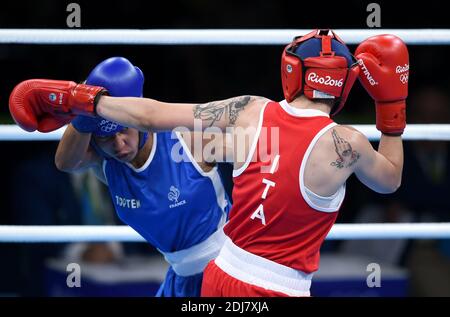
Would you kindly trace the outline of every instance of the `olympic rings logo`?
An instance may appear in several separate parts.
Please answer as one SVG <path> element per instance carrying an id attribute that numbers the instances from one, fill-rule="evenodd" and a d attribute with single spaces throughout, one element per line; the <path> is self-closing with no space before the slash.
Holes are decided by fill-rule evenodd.
<path id="1" fill-rule="evenodd" d="M 118 124 L 115 123 L 110 121 L 104 120 L 102 120 L 100 124 L 100 127 L 101 131 L 108 133 L 117 129 L 118 128 Z"/>
<path id="2" fill-rule="evenodd" d="M 404 74 L 400 75 L 400 79 L 401 83 L 405 84 L 408 83 L 409 75 L 409 73 Z"/>

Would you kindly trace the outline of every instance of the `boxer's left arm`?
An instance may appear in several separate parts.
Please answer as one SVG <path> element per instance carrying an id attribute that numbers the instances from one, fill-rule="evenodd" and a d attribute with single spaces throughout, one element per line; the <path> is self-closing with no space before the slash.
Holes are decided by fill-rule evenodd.
<path id="1" fill-rule="evenodd" d="M 160 131 L 169 130 L 181 126 L 193 130 L 203 130 L 208 127 L 217 127 L 224 131 L 227 127 L 236 126 L 239 117 L 246 113 L 251 116 L 255 113 L 250 108 L 259 108 L 266 100 L 265 98 L 247 95 L 218 101 L 214 101 L 202 104 L 191 104 L 167 103 L 147 98 L 125 97 L 114 97 L 106 96 L 107 91 L 104 87 L 81 84 L 69 81 L 38 79 L 31 79 L 19 83 L 13 90 L 9 98 L 10 111 L 17 124 L 27 131 L 32 132 L 39 128 L 42 123 L 47 123 L 47 116 L 51 118 L 63 118 L 70 121 L 76 115 L 99 116 L 126 126 L 136 128 L 142 131 Z"/>
<path id="2" fill-rule="evenodd" d="M 228 127 L 239 127 L 246 128 L 250 126 L 256 127 L 259 119 L 260 110 L 268 100 L 267 98 L 246 95 L 219 101 L 215 101 L 202 104 L 189 104 L 167 103 L 147 98 L 125 97 L 112 97 L 106 96 L 107 90 L 103 87 L 80 84 L 68 81 L 33 79 L 19 83 L 10 94 L 10 105 L 11 113 L 19 126 L 28 131 L 33 131 L 40 127 L 42 114 L 47 114 L 51 117 L 70 116 L 70 120 L 75 115 L 99 116 L 126 126 L 136 128 L 142 131 L 164 131 L 171 130 L 177 127 L 184 127 L 190 130 L 204 130 L 209 127 L 216 127 L 225 133 Z"/>
<path id="3" fill-rule="evenodd" d="M 184 127 L 190 130 L 203 130 L 209 127 L 216 127 L 225 132 L 227 127 L 235 126 L 239 117 L 246 113 L 253 113 L 251 108 L 261 104 L 262 97 L 248 96 L 241 96 L 219 101 L 215 101 L 202 104 L 191 104 L 167 103 L 147 98 L 140 98 L 126 97 L 122 98 L 103 96 L 100 98 L 96 106 L 96 112 L 100 116 L 127 126 L 133 127 L 143 131 L 159 131 L 170 130 L 177 127 Z M 124 107 L 125 103 L 128 107 Z"/>
<path id="4" fill-rule="evenodd" d="M 180 127 L 193 131 L 204 131 L 208 128 L 213 128 L 215 134 L 222 132 L 222 137 L 216 137 L 211 143 L 204 139 L 207 134 L 203 133 L 203 142 L 201 152 L 201 156 L 195 155 L 208 163 L 222 161 L 233 162 L 240 161 L 235 157 L 238 152 L 246 156 L 249 150 L 249 146 L 238 150 L 232 140 L 239 134 L 237 129 L 226 129 L 230 127 L 244 128 L 248 134 L 250 145 L 253 141 L 253 135 L 247 128 L 254 127 L 255 133 L 258 123 L 261 109 L 268 100 L 267 98 L 246 95 L 227 99 L 200 104 L 184 104 L 166 103 L 146 98 L 134 98 L 130 97 L 120 98 L 102 96 L 97 104 L 96 110 L 98 115 L 123 125 L 133 127 L 142 131 L 165 131 Z M 209 154 L 203 151 L 212 147 L 216 149 Z M 234 168 L 240 168 L 239 164 Z M 204 145 L 208 143 L 208 148 Z"/>

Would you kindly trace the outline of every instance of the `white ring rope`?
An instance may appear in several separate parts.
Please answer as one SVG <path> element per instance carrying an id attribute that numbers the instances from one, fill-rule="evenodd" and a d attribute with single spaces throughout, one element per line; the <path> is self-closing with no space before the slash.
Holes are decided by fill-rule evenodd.
<path id="1" fill-rule="evenodd" d="M 126 226 L 14 226 L 4 225 L 0 227 L 0 242 L 18 243 L 25 242 L 89 242 L 112 241 L 135 242 L 146 242 L 143 238 L 130 227 Z M 450 238 L 450 223 L 379 223 L 375 224 L 334 224 L 326 240 L 344 240 L 367 239 L 437 239 Z"/>
<path id="2" fill-rule="evenodd" d="M 135 242 L 145 242 L 145 239 L 136 233 L 131 227 L 125 226 L 18 226 L 2 225 L 0 228 L 0 242 L 79 242 L 112 241 Z"/>
<path id="3" fill-rule="evenodd" d="M 402 137 L 405 140 L 439 140 L 450 141 L 450 124 L 408 124 Z M 26 132 L 16 125 L 0 125 L 0 141 L 59 141 L 64 133 L 66 126 L 55 131 L 48 133 L 33 132 L 33 133 Z M 369 140 L 376 141 L 380 139 L 381 133 L 376 129 L 374 125 L 351 125 L 355 128 L 367 136 Z"/>
<path id="4" fill-rule="evenodd" d="M 312 31 L 304 29 L 15 29 L 14 29 L 0 29 L 0 43 L 9 44 L 90 44 L 112 44 L 145 45 L 151 44 L 162 45 L 276 45 L 289 43 L 294 36 L 302 35 Z M 426 45 L 450 45 L 450 29 L 335 29 L 336 33 L 348 44 L 357 44 L 370 36 L 387 33 L 396 35 L 403 39 L 407 44 Z"/>

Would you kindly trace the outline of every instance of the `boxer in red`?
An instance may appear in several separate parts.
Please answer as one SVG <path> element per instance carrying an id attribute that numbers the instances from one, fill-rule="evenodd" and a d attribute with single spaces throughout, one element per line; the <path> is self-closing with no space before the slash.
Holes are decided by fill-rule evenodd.
<path id="1" fill-rule="evenodd" d="M 392 193 L 400 186 L 403 164 L 402 134 L 406 124 L 405 111 L 408 87 L 409 59 L 406 45 L 394 35 L 378 35 L 363 41 L 358 47 L 354 58 L 342 40 L 329 30 L 316 30 L 296 39 L 283 50 L 281 71 L 285 100 L 276 102 L 260 97 L 244 96 L 202 104 L 171 104 L 144 98 L 125 98 L 109 97 L 102 87 L 79 85 L 72 82 L 41 80 L 24 81 L 15 88 L 10 99 L 10 107 L 17 110 L 13 115 L 19 125 L 29 129 L 36 129 L 55 115 L 60 123 L 73 114 L 97 115 L 113 121 L 145 131 L 167 130 L 179 126 L 195 129 L 195 119 L 201 120 L 202 128 L 214 126 L 238 139 L 244 128 L 250 128 L 250 142 L 240 149 L 234 144 L 234 175 L 233 203 L 228 224 L 224 228 L 227 239 L 217 258 L 209 263 L 204 273 L 202 296 L 308 296 L 313 274 L 319 267 L 319 249 L 334 222 L 345 195 L 345 182 L 353 172 L 362 183 L 378 193 Z M 375 150 L 364 135 L 351 127 L 338 125 L 332 119 L 343 107 L 352 86 L 357 77 L 374 100 L 376 107 L 376 127 L 382 134 L 378 150 Z M 261 131 L 278 130 L 278 139 L 273 140 Z M 239 149 L 245 151 L 245 160 L 238 160 Z"/>

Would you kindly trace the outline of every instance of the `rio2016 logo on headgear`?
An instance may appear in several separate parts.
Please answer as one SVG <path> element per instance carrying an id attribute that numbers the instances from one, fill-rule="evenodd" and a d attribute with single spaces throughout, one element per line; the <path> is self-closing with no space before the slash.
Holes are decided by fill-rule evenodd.
<path id="1" fill-rule="evenodd" d="M 102 120 L 100 123 L 100 130 L 106 133 L 112 132 L 118 128 L 118 124 L 115 123 L 107 120 Z"/>
<path id="2" fill-rule="evenodd" d="M 57 97 L 56 98 L 56 94 L 54 93 L 50 93 L 49 95 L 49 99 L 51 102 L 55 102 Z"/>
<path id="3" fill-rule="evenodd" d="M 331 76 L 327 75 L 324 77 L 323 77 L 319 75 L 314 72 L 310 72 L 312 73 L 309 73 L 307 80 L 312 82 L 328 86 L 332 86 L 341 87 L 343 86 L 343 82 L 344 78 L 336 79 L 331 78 Z"/>

